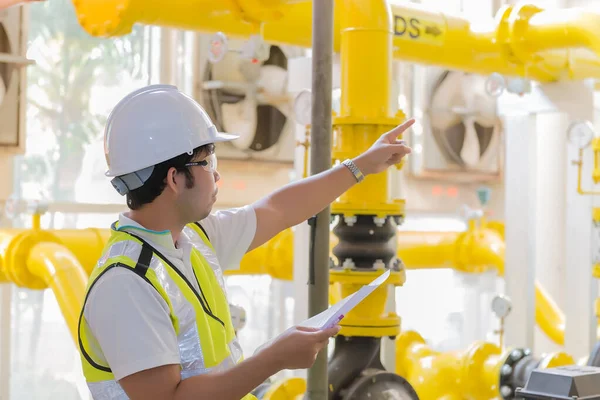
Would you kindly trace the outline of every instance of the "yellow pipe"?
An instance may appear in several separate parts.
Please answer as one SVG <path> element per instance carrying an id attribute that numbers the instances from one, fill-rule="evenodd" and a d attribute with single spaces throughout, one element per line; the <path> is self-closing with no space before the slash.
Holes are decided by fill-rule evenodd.
<path id="1" fill-rule="evenodd" d="M 487 228 L 461 232 L 425 232 L 397 231 L 397 254 L 408 270 L 417 269 L 451 268 L 469 273 L 479 273 L 496 269 L 500 277 L 504 274 L 504 254 L 505 248 L 502 223 L 494 221 L 486 223 Z M 229 270 L 224 273 L 228 275 L 263 273 L 268 273 L 286 280 L 291 280 L 293 276 L 293 232 L 277 237 L 274 242 L 269 242 L 249 253 L 243 259 L 239 270 Z M 540 283 L 535 281 L 536 322 L 540 328 L 551 340 L 560 345 L 564 344 L 565 316 Z M 341 299 L 340 287 L 332 285 L 330 291 L 330 302 L 333 304 Z M 335 246 L 337 238 L 331 233 L 331 248 Z M 270 255 L 270 251 L 277 251 L 276 255 Z"/>
<path id="2" fill-rule="evenodd" d="M 62 244 L 47 242 L 41 242 L 32 248 L 25 264 L 30 273 L 40 279 L 53 291 L 73 339 L 76 343 L 79 314 L 84 298 L 88 277 L 82 267 L 72 253 Z"/>
<path id="3" fill-rule="evenodd" d="M 396 338 L 396 373 L 404 377 L 413 386 L 420 400 L 436 400 L 442 398 L 477 399 L 481 400 L 499 397 L 499 390 L 500 370 L 507 357 L 498 346 L 490 343 L 474 342 L 466 351 L 456 351 L 441 353 L 430 348 L 419 334 L 413 331 L 404 331 Z"/>
<path id="4" fill-rule="evenodd" d="M 468 234 L 464 232 L 412 232 L 398 230 L 397 235 L 398 255 L 408 269 L 453 268 L 469 272 L 479 272 L 494 268 L 503 271 L 503 261 L 504 245 L 499 228 L 491 230 L 492 223 L 488 223 L 488 229 L 484 232 Z M 110 233 L 107 229 L 32 231 L 13 229 L 0 230 L 0 281 L 11 281 L 18 285 L 35 289 L 42 289 L 48 287 L 46 283 L 29 274 L 17 272 L 11 266 L 11 272 L 7 274 L 7 264 L 23 265 L 25 254 L 29 254 L 34 246 L 42 240 L 62 244 L 70 250 L 82 266 L 87 274 L 92 270 Z M 225 275 L 260 274 L 268 274 L 275 278 L 289 281 L 293 280 L 293 229 L 288 229 L 244 257 L 238 270 L 227 270 Z M 545 334 L 557 344 L 564 344 L 565 315 L 552 300 L 539 282 L 536 282 L 536 321 Z M 338 286 L 330 291 L 332 304 L 339 298 L 340 294 Z M 331 234 L 331 247 L 335 246 L 337 238 Z"/>
<path id="5" fill-rule="evenodd" d="M 396 373 L 404 377 L 413 386 L 420 400 L 458 399 L 481 400 L 502 398 L 499 387 L 502 368 L 511 353 L 510 349 L 504 351 L 493 343 L 479 342 L 472 343 L 465 351 L 438 352 L 431 349 L 417 332 L 411 331 L 404 331 L 396 338 Z M 565 365 L 571 365 L 575 363 L 572 357 L 562 352 L 546 355 L 539 363 L 539 368 L 550 368 Z"/>
<path id="6" fill-rule="evenodd" d="M 527 77 L 540 81 L 592 78 L 600 76 L 600 62 L 596 56 L 580 49 L 584 48 L 600 54 L 599 13 L 583 8 L 574 8 L 563 10 L 544 10 L 529 4 L 507 6 L 499 11 L 494 21 L 474 27 L 465 19 L 428 9 L 418 4 L 404 2 L 389 6 L 392 12 L 393 54 L 394 58 L 417 63 L 428 64 L 482 74 L 497 72 L 506 75 Z M 312 13 L 312 1 L 250 0 L 178 0 L 150 6 L 144 0 L 73 0 L 78 19 L 82 27 L 93 36 L 108 37 L 128 34 L 136 23 L 164 26 L 210 33 L 221 31 L 234 37 L 245 37 L 261 34 L 267 42 L 305 47 L 311 47 Z M 334 25 L 334 48 L 338 53 L 342 48 L 343 2 L 336 2 Z M 371 13 L 367 7 L 352 9 L 358 13 L 348 16 L 353 18 L 364 12 L 378 18 L 386 18 L 387 14 L 378 9 Z M 365 50 L 367 60 L 375 60 L 383 55 L 370 47 L 382 45 L 370 42 Z"/>
<path id="7" fill-rule="evenodd" d="M 38 229 L 31 230 L 19 229 L 10 229 L 0 230 L 0 279 L 3 275 L 7 279 L 20 286 L 35 289 L 44 289 L 47 285 L 29 273 L 21 266 L 25 265 L 26 258 L 36 244 L 43 242 L 59 243 L 65 246 L 75 257 L 82 266 L 88 276 L 98 260 L 110 234 L 110 230 L 90 228 L 87 229 L 44 230 Z"/>
<path id="8" fill-rule="evenodd" d="M 560 345 L 564 345 L 565 335 L 565 318 L 563 313 L 555 303 L 540 283 L 536 281 L 535 289 L 536 321 L 538 325 L 541 329 L 551 340 Z"/>

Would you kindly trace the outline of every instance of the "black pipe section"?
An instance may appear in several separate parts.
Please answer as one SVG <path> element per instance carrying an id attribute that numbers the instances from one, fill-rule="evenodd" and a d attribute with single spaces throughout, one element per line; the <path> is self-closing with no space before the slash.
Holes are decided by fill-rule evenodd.
<path id="1" fill-rule="evenodd" d="M 384 263 L 386 267 L 389 266 L 389 262 L 396 256 L 396 247 L 394 238 L 396 233 L 397 225 L 392 217 L 387 217 L 383 223 L 378 226 L 373 215 L 358 215 L 350 226 L 343 216 L 339 216 L 337 225 L 333 228 L 333 233 L 339 238 L 339 242 L 332 250 L 333 254 L 337 259 L 337 266 L 341 267 L 347 259 L 351 259 L 356 269 L 372 269 L 374 265 L 378 260 Z"/>
<path id="2" fill-rule="evenodd" d="M 353 381 L 359 377 L 364 370 L 370 368 L 380 370 L 385 370 L 380 359 L 380 351 L 381 339 L 372 337 L 347 337 L 339 335 L 335 339 L 335 349 L 328 366 L 329 384 L 329 400 L 343 400 L 343 391 L 352 384 Z"/>
<path id="3" fill-rule="evenodd" d="M 528 380 L 531 375 L 531 372 L 539 366 L 540 360 L 535 358 L 531 356 L 527 356 L 519 361 L 514 365 L 513 370 L 511 382 L 511 388 L 513 389 L 513 393 L 518 388 L 524 388 Z"/>

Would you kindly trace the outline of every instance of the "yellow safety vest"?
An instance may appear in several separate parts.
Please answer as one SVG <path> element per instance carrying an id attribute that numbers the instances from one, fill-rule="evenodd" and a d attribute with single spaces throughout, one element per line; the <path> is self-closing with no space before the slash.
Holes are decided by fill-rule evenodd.
<path id="1" fill-rule="evenodd" d="M 182 234 L 186 234 L 193 246 L 191 254 L 191 262 L 200 292 L 196 290 L 185 276 L 170 261 L 151 245 L 137 235 L 119 230 L 116 222 L 111 228 L 111 235 L 96 268 L 91 272 L 79 321 L 78 338 L 83 372 L 95 400 L 128 399 L 127 395 L 115 379 L 110 367 L 101 363 L 98 355 L 102 353 L 100 346 L 92 334 L 83 312 L 89 293 L 98 278 L 111 269 L 117 267 L 128 268 L 137 274 L 155 289 L 165 301 L 169 308 L 172 325 L 177 336 L 181 361 L 181 379 L 216 371 L 223 371 L 242 361 L 242 351 L 233 328 L 228 301 L 226 297 L 222 272 L 218 269 L 214 250 L 203 228 L 197 223 L 187 225 Z M 248 394 L 241 400 L 256 400 L 255 396 Z M 213 258 L 214 269 L 207 260 Z"/>

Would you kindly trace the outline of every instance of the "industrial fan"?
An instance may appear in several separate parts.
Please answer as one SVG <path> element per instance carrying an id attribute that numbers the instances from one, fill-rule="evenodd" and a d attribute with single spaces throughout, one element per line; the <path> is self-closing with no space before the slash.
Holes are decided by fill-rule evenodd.
<path id="1" fill-rule="evenodd" d="M 443 71 L 436 80 L 431 90 L 429 115 L 428 116 L 431 133 L 443 156 L 449 164 L 453 164 L 464 170 L 477 170 L 489 162 L 488 155 L 493 155 L 496 149 L 501 126 L 497 113 L 496 99 L 487 94 L 485 88 L 486 78 L 482 76 L 458 71 Z"/>
<path id="2" fill-rule="evenodd" d="M 9 63 L 0 62 L 0 108 L 1 106 L 7 91 L 12 75 L 13 65 Z M 0 53 L 9 54 L 11 53 L 10 43 L 8 37 L 7 33 L 2 23 L 3 19 L 2 13 L 0 13 Z"/>
<path id="3" fill-rule="evenodd" d="M 21 127 L 19 122 L 21 107 L 19 100 L 24 89 L 20 83 L 20 73 L 19 68 L 26 63 L 26 58 L 19 55 L 19 49 L 17 45 L 25 35 L 21 28 L 22 13 L 20 8 L 12 8 L 0 12 L 0 122 L 0 147 L 10 148 L 11 150 L 20 152 L 22 148 L 20 141 L 20 131 Z"/>
<path id="4" fill-rule="evenodd" d="M 237 52 L 228 52 L 221 61 L 215 64 L 208 63 L 205 70 L 202 97 L 202 101 L 212 119 L 220 130 L 240 135 L 239 139 L 229 143 L 239 150 L 261 152 L 273 147 L 279 140 L 288 121 L 290 102 L 287 92 L 287 57 L 278 46 L 270 46 L 268 59 L 262 63 L 242 56 Z"/>

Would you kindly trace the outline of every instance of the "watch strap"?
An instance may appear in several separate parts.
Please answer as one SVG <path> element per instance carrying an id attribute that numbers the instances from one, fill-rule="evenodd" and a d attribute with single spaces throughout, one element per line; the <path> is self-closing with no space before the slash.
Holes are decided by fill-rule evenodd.
<path id="1" fill-rule="evenodd" d="M 351 159 L 346 159 L 341 163 L 345 166 L 351 171 L 355 178 L 357 182 L 361 182 L 364 180 L 365 176 Z"/>

